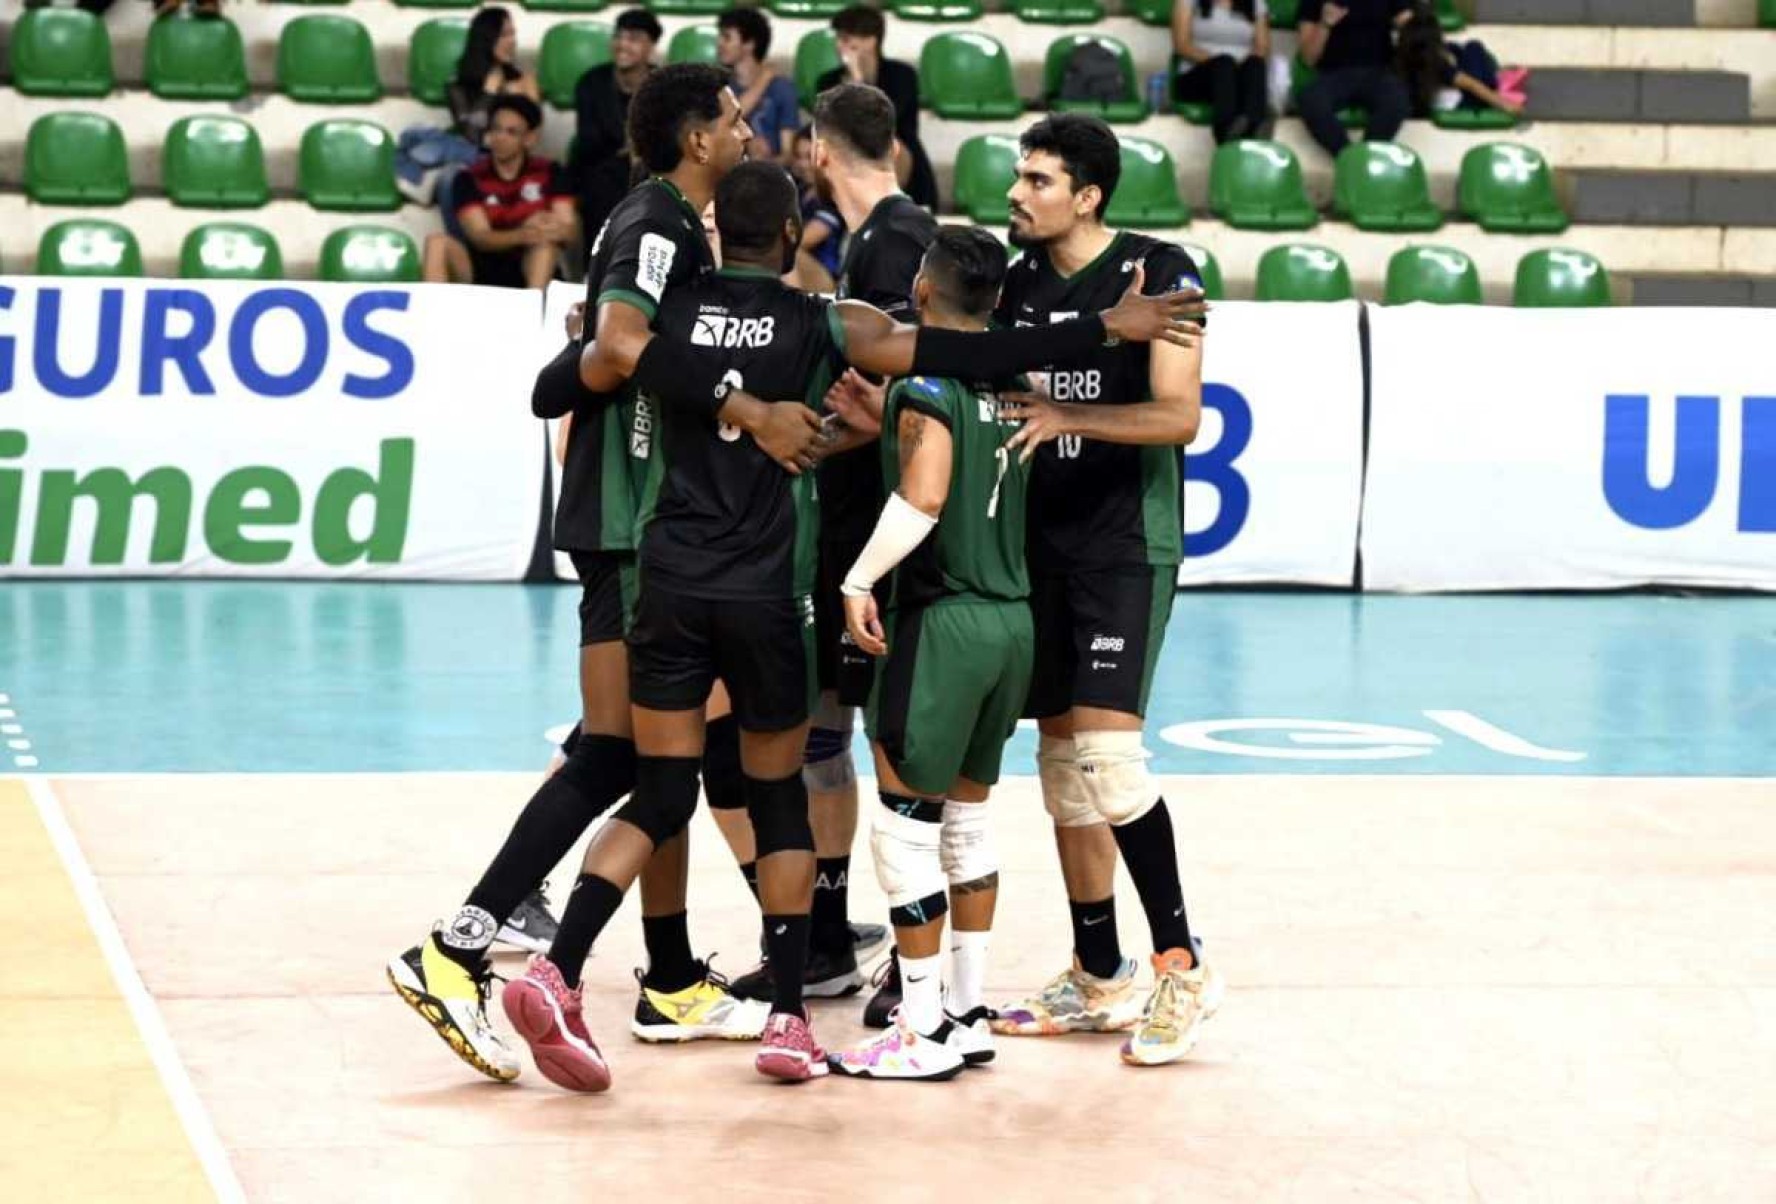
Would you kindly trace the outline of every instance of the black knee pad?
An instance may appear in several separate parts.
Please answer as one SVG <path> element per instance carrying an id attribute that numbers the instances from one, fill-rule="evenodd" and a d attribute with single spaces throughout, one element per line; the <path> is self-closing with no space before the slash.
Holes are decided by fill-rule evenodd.
<path id="1" fill-rule="evenodd" d="M 739 810 L 747 805 L 743 772 L 741 767 L 739 726 L 734 716 L 728 715 L 707 723 L 702 767 L 703 787 L 711 808 L 718 810 Z"/>
<path id="2" fill-rule="evenodd" d="M 635 789 L 637 759 L 633 742 L 626 738 L 594 733 L 582 733 L 574 740 L 572 748 L 555 776 L 584 796 L 618 800 Z"/>
<path id="3" fill-rule="evenodd" d="M 814 852 L 814 841 L 808 814 L 808 797 L 805 784 L 799 772 L 786 778 L 770 781 L 747 777 L 745 781 L 748 814 L 753 826 L 757 858 L 762 858 L 774 853 L 790 851 Z"/>
<path id="4" fill-rule="evenodd" d="M 697 797 L 700 760 L 696 758 L 673 758 L 639 757 L 636 763 L 636 782 L 634 795 L 616 813 L 615 818 L 631 824 L 647 835 L 657 846 L 684 831 L 695 811 Z"/>
<path id="5" fill-rule="evenodd" d="M 810 765 L 821 763 L 849 752 L 852 736 L 851 731 L 820 727 L 811 727 L 805 744 L 804 763 Z"/>

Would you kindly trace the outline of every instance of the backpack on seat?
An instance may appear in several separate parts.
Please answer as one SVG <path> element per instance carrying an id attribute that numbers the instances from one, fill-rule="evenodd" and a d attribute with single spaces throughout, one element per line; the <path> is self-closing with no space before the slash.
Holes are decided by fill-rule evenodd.
<path id="1" fill-rule="evenodd" d="M 1068 101 L 1088 101 L 1110 105 L 1123 99 L 1126 89 L 1120 62 L 1116 54 L 1102 45 L 1086 42 L 1077 46 L 1069 53 L 1061 83 L 1058 99 Z"/>

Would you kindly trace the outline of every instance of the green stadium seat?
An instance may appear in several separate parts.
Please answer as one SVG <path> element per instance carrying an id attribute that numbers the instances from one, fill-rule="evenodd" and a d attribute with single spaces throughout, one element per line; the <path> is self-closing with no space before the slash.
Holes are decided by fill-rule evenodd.
<path id="1" fill-rule="evenodd" d="M 1441 27 L 1446 32 L 1457 32 L 1466 27 L 1466 20 L 1457 7 L 1455 0 L 1436 0 L 1435 7 Z"/>
<path id="2" fill-rule="evenodd" d="M 57 112 L 43 115 L 31 124 L 27 135 L 24 174 L 25 191 L 32 201 L 42 204 L 93 205 L 119 205 L 129 199 L 131 191 L 127 153 L 121 129 L 107 117 L 85 112 Z"/>
<path id="3" fill-rule="evenodd" d="M 1411 149 L 1394 143 L 1354 143 L 1340 154 L 1335 166 L 1334 210 L 1363 230 L 1392 232 L 1436 230 L 1443 224 L 1443 215 L 1430 198 L 1428 177 L 1420 158 Z"/>
<path id="4" fill-rule="evenodd" d="M 1197 266 L 1202 279 L 1206 298 L 1211 301 L 1225 300 L 1225 287 L 1220 265 L 1212 253 L 1207 248 L 1195 243 L 1182 242 L 1178 244 L 1191 258 Z"/>
<path id="5" fill-rule="evenodd" d="M 1011 11 L 1021 20 L 1028 23 L 1074 25 L 1100 22 L 1106 14 L 1101 0 L 1010 0 Z"/>
<path id="6" fill-rule="evenodd" d="M 767 6 L 774 15 L 785 18 L 796 18 L 826 20 L 849 6 L 848 0 L 767 0 Z"/>
<path id="7" fill-rule="evenodd" d="M 467 41 L 469 22 L 466 18 L 451 17 L 429 19 L 415 27 L 410 38 L 407 70 L 409 90 L 416 99 L 428 105 L 445 105 L 447 86 L 455 76 L 458 63 Z"/>
<path id="8" fill-rule="evenodd" d="M 1212 124 L 1213 116 L 1213 105 L 1207 102 L 1190 102 L 1174 101 L 1172 111 L 1194 125 L 1205 126 Z M 1175 54 L 1170 57 L 1167 77 L 1168 85 L 1177 78 L 1181 59 Z"/>
<path id="9" fill-rule="evenodd" d="M 1347 265 L 1337 252 L 1325 247 L 1306 244 L 1284 244 L 1269 248 L 1258 263 L 1256 296 L 1259 301 L 1321 302 L 1350 300 L 1355 294 Z"/>
<path id="10" fill-rule="evenodd" d="M 923 22 L 968 22 L 980 19 L 984 12 L 984 7 L 980 0 L 890 0 L 889 6 L 895 15 L 907 20 Z"/>
<path id="11" fill-rule="evenodd" d="M 1135 17 L 1145 24 L 1155 26 L 1169 26 L 1172 4 L 1172 0 L 1124 0 L 1122 12 Z"/>
<path id="12" fill-rule="evenodd" d="M 380 99 L 383 90 L 377 75 L 374 45 L 366 28 L 351 17 L 330 15 L 306 15 L 286 23 L 278 40 L 277 75 L 279 89 L 294 100 L 312 103 L 343 104 L 366 104 Z"/>
<path id="13" fill-rule="evenodd" d="M 474 8 L 479 6 L 482 0 L 394 0 L 395 5 L 402 7 L 445 9 L 451 9 Z"/>
<path id="14" fill-rule="evenodd" d="M 1475 263 L 1466 253 L 1453 248 L 1434 246 L 1409 246 L 1397 252 L 1390 258 L 1386 271 L 1385 304 L 1392 305 L 1420 302 L 1439 304 L 1478 305 L 1484 303 L 1480 279 Z"/>
<path id="15" fill-rule="evenodd" d="M 1056 38 L 1047 49 L 1044 66 L 1044 94 L 1051 108 L 1058 111 L 1088 112 L 1112 123 L 1138 123 L 1146 118 L 1147 110 L 1131 55 L 1126 45 L 1117 39 L 1097 34 L 1072 34 Z M 1107 104 L 1094 101 L 1063 101 L 1059 96 L 1069 57 L 1078 46 L 1093 42 L 1116 55 L 1121 65 L 1125 94 L 1120 100 Z"/>
<path id="16" fill-rule="evenodd" d="M 1469 150 L 1463 158 L 1458 183 L 1458 208 L 1462 214 L 1479 223 L 1486 231 L 1500 233 L 1561 233 L 1569 226 L 1569 220 L 1556 195 L 1552 171 L 1540 152 L 1531 147 L 1510 143 L 1488 143 Z"/>
<path id="17" fill-rule="evenodd" d="M 1514 303 L 1517 307 L 1540 308 L 1608 307 L 1612 304 L 1610 280 L 1607 270 L 1597 259 L 1586 252 L 1568 249 L 1545 249 L 1529 253 L 1520 260 L 1515 274 Z"/>
<path id="18" fill-rule="evenodd" d="M 658 16 L 716 16 L 733 5 L 726 0 L 647 0 L 645 6 Z"/>
<path id="19" fill-rule="evenodd" d="M 1512 129 L 1519 125 L 1519 117 L 1502 109 L 1489 108 L 1476 109 L 1463 107 L 1433 111 L 1431 118 L 1434 125 L 1441 129 L 1476 131 L 1494 131 Z"/>
<path id="20" fill-rule="evenodd" d="M 59 222 L 47 229 L 40 238 L 35 267 L 36 274 L 50 276 L 142 276 L 143 270 L 140 249 L 134 236 L 126 227 L 111 221 L 81 218 Z"/>
<path id="21" fill-rule="evenodd" d="M 669 63 L 717 63 L 718 26 L 711 24 L 701 24 L 682 27 L 669 40 L 667 58 Z"/>
<path id="22" fill-rule="evenodd" d="M 169 17 L 155 20 L 150 24 L 145 53 L 145 72 L 149 90 L 163 99 L 190 100 L 234 100 L 247 96 L 249 89 L 243 41 L 238 28 L 232 21 L 216 18 Z"/>
<path id="23" fill-rule="evenodd" d="M 573 109 L 576 85 L 587 70 L 610 61 L 612 29 L 607 23 L 592 21 L 563 21 L 550 26 L 542 41 L 537 68 L 539 87 L 546 101 L 558 109 Z"/>
<path id="24" fill-rule="evenodd" d="M 1170 154 L 1161 143 L 1142 138 L 1122 137 L 1121 142 L 1121 176 L 1106 212 L 1105 222 L 1113 227 L 1142 228 L 1170 228 L 1188 223 L 1191 212 L 1179 194 L 1176 167 Z"/>
<path id="25" fill-rule="evenodd" d="M 180 254 L 180 277 L 188 279 L 230 279 L 275 280 L 284 278 L 282 259 L 277 242 L 269 233 L 252 225 L 219 222 L 201 225 L 192 229 L 183 241 Z"/>
<path id="26" fill-rule="evenodd" d="M 299 156 L 299 187 L 309 204 L 317 209 L 345 211 L 390 211 L 400 208 L 401 197 L 395 186 L 393 166 L 394 144 L 386 130 L 371 122 L 335 118 L 311 124 L 302 137 Z"/>
<path id="27" fill-rule="evenodd" d="M 990 134 L 972 136 L 964 141 L 958 149 L 955 165 L 955 207 L 976 223 L 987 225 L 1009 225 L 1009 206 L 1007 194 L 1015 181 L 1019 149 L 1017 139 L 1007 135 Z"/>
<path id="28" fill-rule="evenodd" d="M 1280 143 L 1257 140 L 1244 140 L 1219 146 L 1212 161 L 1210 187 L 1212 210 L 1234 228 L 1269 230 L 1306 230 L 1317 224 L 1318 214 L 1307 197 L 1300 163 L 1290 148 Z"/>
<path id="29" fill-rule="evenodd" d="M 1299 0 L 1270 0 L 1268 7 L 1270 20 L 1273 30 L 1294 30 L 1298 25 Z"/>
<path id="30" fill-rule="evenodd" d="M 842 65 L 838 54 L 835 37 L 831 29 L 818 29 L 805 34 L 797 44 L 794 62 L 794 76 L 800 102 L 805 109 L 811 110 L 818 93 L 818 80 L 828 72 Z"/>
<path id="31" fill-rule="evenodd" d="M 588 13 L 601 11 L 608 6 L 609 0 L 523 0 L 525 8 L 533 11 L 552 12 Z"/>
<path id="32" fill-rule="evenodd" d="M 421 276 L 419 251 L 410 237 L 401 230 L 360 224 L 335 230 L 324 241 L 320 252 L 319 278 L 324 281 L 356 283 L 399 283 L 418 282 Z"/>
<path id="33" fill-rule="evenodd" d="M 94 14 L 81 10 L 41 8 L 25 10 L 14 23 L 11 34 L 10 58 L 13 81 L 19 91 L 29 95 L 77 97 L 97 97 L 107 95 L 114 86 L 110 39 L 104 22 Z"/>
<path id="34" fill-rule="evenodd" d="M 201 115 L 180 119 L 170 128 L 163 146 L 161 174 L 166 193 L 176 206 L 206 208 L 254 208 L 264 206 L 270 198 L 261 139 L 252 125 L 235 117 Z"/>
<path id="35" fill-rule="evenodd" d="M 939 33 L 924 41 L 919 66 L 922 100 L 941 117 L 971 120 L 1007 119 L 1022 116 L 1023 106 L 1016 93 L 1010 59 L 1004 47 L 988 34 L 970 33 Z"/>
<path id="36" fill-rule="evenodd" d="M 1758 7 L 1758 24 L 1764 28 L 1776 28 L 1776 0 L 1759 0 Z"/>

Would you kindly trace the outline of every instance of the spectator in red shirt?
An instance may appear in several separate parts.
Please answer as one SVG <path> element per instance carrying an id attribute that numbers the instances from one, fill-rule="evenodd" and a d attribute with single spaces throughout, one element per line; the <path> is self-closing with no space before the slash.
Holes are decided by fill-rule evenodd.
<path id="1" fill-rule="evenodd" d="M 430 282 L 472 283 L 500 287 L 545 288 L 556 272 L 561 256 L 578 235 L 573 193 L 557 163 L 532 154 L 543 115 L 535 102 L 519 94 L 496 97 L 489 109 L 485 154 L 468 167 L 455 182 L 454 200 L 466 243 L 441 232 L 428 236 L 424 247 L 423 278 Z"/>

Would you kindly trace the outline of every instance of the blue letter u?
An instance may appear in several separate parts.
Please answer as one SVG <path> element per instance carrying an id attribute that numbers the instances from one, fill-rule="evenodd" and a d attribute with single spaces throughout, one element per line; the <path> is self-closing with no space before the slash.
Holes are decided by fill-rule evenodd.
<path id="1" fill-rule="evenodd" d="M 1603 486 L 1607 504 L 1622 520 L 1644 529 L 1663 530 L 1684 526 L 1701 516 L 1714 498 L 1719 472 L 1719 398 L 1708 396 L 1679 396 L 1676 403 L 1675 465 L 1669 484 L 1656 488 L 1649 481 L 1649 398 L 1645 395 L 1612 395 L 1607 396 L 1604 435 Z"/>

